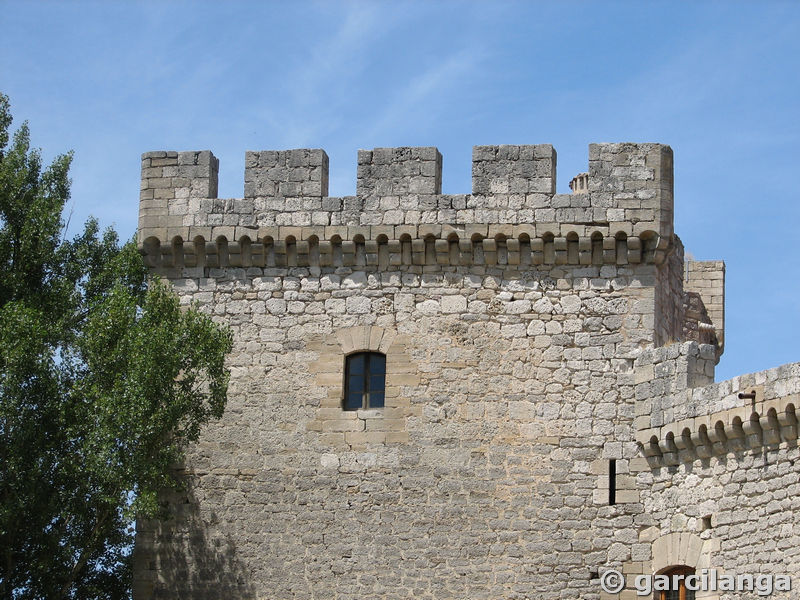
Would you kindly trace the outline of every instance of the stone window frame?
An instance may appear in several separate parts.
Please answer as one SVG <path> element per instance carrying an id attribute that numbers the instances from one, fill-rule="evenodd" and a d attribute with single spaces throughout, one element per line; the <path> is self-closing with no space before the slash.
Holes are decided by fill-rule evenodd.
<path id="1" fill-rule="evenodd" d="M 390 352 L 397 333 L 392 330 L 376 326 L 356 326 L 340 329 L 335 332 L 335 338 L 341 349 L 341 367 L 340 406 L 344 411 L 347 385 L 346 379 L 347 373 L 347 360 L 350 356 L 361 353 L 374 353 L 383 354 L 386 358 L 386 365 L 384 375 L 384 391 L 389 386 L 390 366 Z M 381 411 L 381 408 L 359 410 Z"/>
<path id="2" fill-rule="evenodd" d="M 308 364 L 319 401 L 315 416 L 306 425 L 307 430 L 318 432 L 320 441 L 326 446 L 332 448 L 362 449 L 369 446 L 409 442 L 407 418 L 421 414 L 421 405 L 412 404 L 406 386 L 417 386 L 420 380 L 418 367 L 411 358 L 410 349 L 413 345 L 413 338 L 389 328 L 367 325 L 340 328 L 307 344 L 307 350 L 317 353 L 317 359 Z M 374 352 L 386 355 L 385 392 L 385 407 L 344 411 L 346 357 L 359 352 Z"/>

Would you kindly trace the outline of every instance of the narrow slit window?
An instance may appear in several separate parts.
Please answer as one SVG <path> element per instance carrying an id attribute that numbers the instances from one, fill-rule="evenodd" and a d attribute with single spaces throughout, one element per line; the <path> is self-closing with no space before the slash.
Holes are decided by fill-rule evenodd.
<path id="1" fill-rule="evenodd" d="M 608 487 L 609 494 L 608 495 L 608 502 L 610 506 L 616 505 L 616 460 L 612 458 L 609 462 Z"/>
<path id="2" fill-rule="evenodd" d="M 385 396 L 385 382 L 386 360 L 385 355 L 379 353 L 363 352 L 350 355 L 346 358 L 345 381 L 344 410 L 355 410 L 369 408 L 379 408 L 384 406 Z"/>

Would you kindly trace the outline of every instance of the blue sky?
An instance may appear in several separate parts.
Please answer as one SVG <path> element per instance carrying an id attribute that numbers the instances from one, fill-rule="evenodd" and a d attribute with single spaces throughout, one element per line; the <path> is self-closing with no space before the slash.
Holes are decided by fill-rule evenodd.
<path id="1" fill-rule="evenodd" d="M 354 194 L 357 149 L 384 146 L 437 146 L 444 156 L 443 192 L 469 193 L 471 147 L 478 144 L 553 143 L 558 153 L 558 190 L 565 193 L 571 176 L 586 169 L 588 143 L 604 141 L 650 141 L 670 144 L 675 152 L 675 229 L 694 258 L 727 261 L 726 351 L 717 369 L 717 380 L 800 360 L 800 273 L 796 246 L 800 209 L 800 3 L 796 2 L 334 2 L 186 2 L 0 2 L 0 90 L 10 96 L 16 121 L 29 120 L 34 144 L 48 156 L 74 149 L 72 232 L 91 214 L 127 238 L 136 230 L 140 153 L 151 150 L 212 150 L 220 160 L 220 197 L 241 197 L 245 150 L 321 147 L 330 155 L 331 195 Z"/>

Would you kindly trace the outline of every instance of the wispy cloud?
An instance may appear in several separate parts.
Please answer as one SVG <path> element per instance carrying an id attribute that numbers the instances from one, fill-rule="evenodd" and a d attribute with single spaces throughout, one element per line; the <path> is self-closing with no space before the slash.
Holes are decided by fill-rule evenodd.
<path id="1" fill-rule="evenodd" d="M 407 123 L 414 123 L 413 130 L 417 132 L 426 129 L 428 125 L 453 104 L 452 96 L 460 93 L 459 81 L 469 76 L 473 76 L 478 68 L 484 53 L 480 46 L 472 45 L 470 47 L 459 50 L 445 57 L 417 75 L 412 76 L 409 80 L 399 82 L 392 92 L 392 98 L 378 114 L 373 123 L 369 124 L 365 130 L 353 133 L 360 140 L 374 140 L 383 137 L 396 137 L 408 131 Z"/>
<path id="2" fill-rule="evenodd" d="M 759 127 L 753 138 L 769 144 L 786 139 L 787 128 L 798 132 L 797 122 L 785 124 L 774 132 L 777 138 L 764 134 L 765 121 L 752 122 L 750 117 L 768 106 L 780 91 L 766 86 L 782 79 L 769 71 L 790 37 L 796 35 L 796 24 L 782 22 L 778 13 L 760 23 L 753 23 L 747 32 L 748 44 L 737 44 L 730 30 L 717 31 L 704 29 L 693 36 L 684 38 L 658 60 L 643 64 L 641 70 L 633 71 L 627 81 L 600 94 L 594 108 L 606 116 L 604 123 L 619 132 L 620 128 L 650 135 L 658 133 L 668 124 L 686 131 L 686 121 L 729 119 L 731 124 L 726 133 L 745 142 L 749 137 L 743 128 L 750 124 Z M 783 82 L 796 90 L 796 80 L 787 76 Z"/>
<path id="3" fill-rule="evenodd" d="M 281 144 L 295 146 L 314 145 L 341 127 L 343 108 L 351 105 L 364 71 L 375 58 L 368 50 L 375 41 L 389 34 L 390 29 L 399 25 L 401 19 L 386 19 L 377 5 L 356 2 L 345 5 L 344 13 L 340 10 L 330 14 L 332 29 L 331 34 L 322 36 L 306 50 L 293 57 L 290 67 L 283 72 L 284 77 L 279 86 L 286 92 L 280 104 L 269 103 L 257 110 L 260 117 L 279 133 Z"/>

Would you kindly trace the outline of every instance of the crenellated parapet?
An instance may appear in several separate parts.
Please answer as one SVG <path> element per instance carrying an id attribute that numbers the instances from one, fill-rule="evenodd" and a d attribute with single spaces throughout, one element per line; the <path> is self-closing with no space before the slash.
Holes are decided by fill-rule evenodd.
<path id="1" fill-rule="evenodd" d="M 472 191 L 468 194 L 442 194 L 442 156 L 435 147 L 378 148 L 358 151 L 356 196 L 334 197 L 328 195 L 329 159 L 323 149 L 246 152 L 243 198 L 216 199 L 218 162 L 211 152 L 150 152 L 142 156 L 142 188 L 138 240 L 149 267 L 170 278 L 214 276 L 207 269 L 244 269 L 245 276 L 259 276 L 255 269 L 308 268 L 357 268 L 370 271 L 407 270 L 418 272 L 493 269 L 504 277 L 516 278 L 520 271 L 612 266 L 629 268 L 645 265 L 635 283 L 651 290 L 653 341 L 658 346 L 685 339 L 714 345 L 719 359 L 724 335 L 724 264 L 720 262 L 683 262 L 682 243 L 673 233 L 673 191 L 672 150 L 663 144 L 590 144 L 588 172 L 580 175 L 580 193 L 556 194 L 556 152 L 550 144 L 474 146 L 472 158 Z"/>
<path id="2" fill-rule="evenodd" d="M 653 144 L 593 144 L 590 148 L 590 187 L 587 194 L 556 194 L 556 153 L 551 145 L 520 145 L 476 146 L 473 151 L 471 194 L 441 194 L 442 157 L 436 148 L 379 148 L 359 151 L 356 196 L 328 197 L 328 157 L 322 149 L 246 152 L 244 197 L 239 199 L 216 199 L 218 160 L 209 152 L 154 152 L 143 154 L 139 234 L 140 244 L 156 238 L 163 247 L 178 237 L 185 242 L 202 237 L 206 243 L 217 241 L 216 227 L 233 228 L 233 235 L 224 234 L 229 243 L 246 236 L 250 242 L 262 242 L 262 227 L 338 227 L 447 225 L 464 228 L 474 225 L 529 225 L 544 233 L 566 240 L 567 233 L 590 239 L 597 231 L 603 235 L 606 252 L 622 237 L 655 240 L 657 262 L 672 242 L 672 153 L 668 146 Z M 319 240 L 334 241 L 318 235 Z"/>
<path id="3" fill-rule="evenodd" d="M 717 347 L 712 345 L 701 345 L 693 341 L 644 351 L 635 361 L 634 368 L 636 387 L 636 439 L 642 452 L 653 467 L 670 466 L 727 453 L 778 447 L 781 443 L 798 444 L 798 421 L 796 410 L 800 401 L 800 363 L 789 364 L 770 370 L 740 376 L 730 380 L 714 383 L 713 378 Z"/>

